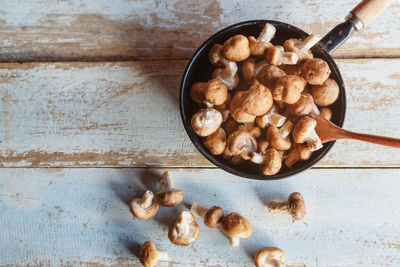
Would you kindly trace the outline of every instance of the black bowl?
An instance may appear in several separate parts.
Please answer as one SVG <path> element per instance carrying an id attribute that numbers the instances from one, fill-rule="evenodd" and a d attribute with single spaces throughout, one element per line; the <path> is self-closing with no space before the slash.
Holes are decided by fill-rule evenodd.
<path id="1" fill-rule="evenodd" d="M 195 146 L 207 159 L 220 168 L 233 174 L 247 178 L 263 180 L 269 180 L 285 178 L 305 170 L 311 167 L 324 157 L 333 146 L 334 142 L 325 143 L 323 148 L 315 152 L 309 160 L 296 163 L 291 169 L 283 165 L 278 174 L 271 176 L 266 176 L 261 173 L 259 166 L 249 161 L 236 165 L 220 156 L 213 156 L 203 144 L 203 138 L 196 135 L 191 126 L 191 118 L 201 107 L 190 98 L 189 92 L 192 85 L 197 82 L 205 82 L 211 79 L 212 70 L 216 67 L 211 65 L 208 59 L 208 52 L 215 43 L 223 43 L 232 36 L 239 34 L 247 36 L 258 36 L 265 24 L 269 23 L 275 26 L 277 30 L 275 36 L 272 40 L 273 45 L 282 44 L 288 38 L 304 38 L 308 36 L 307 33 L 291 25 L 275 21 L 267 20 L 254 20 L 238 23 L 230 26 L 223 29 L 212 36 L 201 45 L 194 54 L 186 67 L 181 83 L 180 92 L 180 108 L 182 120 L 187 133 Z M 331 74 L 330 78 L 335 79 L 340 88 L 340 92 L 339 99 L 330 107 L 333 113 L 332 120 L 337 126 L 342 126 L 344 120 L 346 104 L 345 89 L 343 81 L 339 71 L 334 61 L 331 57 L 323 48 L 316 46 L 312 51 L 315 57 L 324 59 L 329 65 L 331 70 Z"/>

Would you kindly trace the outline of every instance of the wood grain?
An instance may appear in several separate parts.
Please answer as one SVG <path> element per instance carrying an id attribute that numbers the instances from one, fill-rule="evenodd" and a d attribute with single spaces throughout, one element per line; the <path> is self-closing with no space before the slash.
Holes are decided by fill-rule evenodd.
<path id="1" fill-rule="evenodd" d="M 41 1 L 0 1 L 0 61 L 76 61 L 145 60 L 170 59 L 188 59 L 200 44 L 219 29 L 241 21 L 257 19 L 268 19 L 286 22 L 312 33 L 322 36 L 337 24 L 342 22 L 344 18 L 357 2 L 352 0 L 327 0 L 322 3 L 316 0 L 283 2 L 278 0 L 263 1 L 251 0 L 230 1 L 224 0 L 191 1 L 183 0 L 160 0 L 156 1 L 132 0 L 100 1 L 82 0 L 58 1 L 45 0 Z M 365 29 L 355 35 L 341 48 L 334 53 L 336 57 L 344 58 L 365 57 L 399 57 L 398 37 L 400 33 L 398 18 L 400 3 L 395 3 Z"/>
<path id="2" fill-rule="evenodd" d="M 90 166 L 163 166 L 181 167 L 198 166 L 214 166 L 199 154 L 187 136 L 181 121 L 178 105 L 179 82 L 186 62 L 182 61 L 167 62 L 68 63 L 58 63 L 0 64 L 0 81 L 1 85 L 0 100 L 0 165 L 4 167 L 67 167 Z M 344 128 L 354 131 L 387 136 L 399 137 L 400 75 L 400 59 L 368 59 L 363 60 L 338 60 L 347 88 L 347 113 Z M 363 143 L 344 140 L 337 142 L 333 149 L 317 166 L 324 167 L 360 167 L 365 166 L 400 167 L 400 150 Z"/>
<path id="3" fill-rule="evenodd" d="M 86 266 L 90 264 L 94 266 L 139 266 L 135 253 L 137 245 L 151 239 L 158 248 L 169 253 L 171 262 L 159 266 L 226 266 L 237 267 L 252 266 L 252 256 L 263 246 L 277 246 L 285 251 L 287 262 L 296 266 L 398 266 L 400 262 L 400 231 L 399 226 L 400 214 L 398 193 L 400 189 L 400 173 L 396 170 L 311 170 L 291 178 L 278 181 L 256 181 L 236 177 L 219 170 L 170 170 L 176 186 L 184 191 L 184 202 L 196 201 L 206 206 L 220 205 L 228 212 L 236 211 L 249 219 L 253 227 L 253 235 L 248 239 L 242 240 L 240 248 L 230 248 L 228 240 L 219 230 L 206 228 L 201 220 L 197 219 L 201 232 L 199 239 L 189 247 L 172 246 L 167 239 L 167 230 L 180 208 L 161 208 L 155 219 L 147 221 L 133 220 L 127 205 L 131 199 L 143 193 L 146 188 L 157 190 L 157 179 L 162 170 L 146 169 L 109 169 L 105 168 L 85 169 L 0 169 L 0 230 L 0 265 L 13 264 L 20 266 L 32 265 L 57 266 L 61 265 Z M 307 207 L 307 213 L 304 220 L 293 223 L 289 215 L 275 216 L 268 214 L 266 204 L 269 199 L 283 200 L 294 190 L 303 194 Z"/>

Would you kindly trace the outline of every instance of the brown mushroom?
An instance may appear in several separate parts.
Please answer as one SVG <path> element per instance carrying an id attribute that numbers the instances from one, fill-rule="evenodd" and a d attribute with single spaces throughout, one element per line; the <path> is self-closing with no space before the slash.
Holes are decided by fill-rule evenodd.
<path id="1" fill-rule="evenodd" d="M 214 44 L 209 53 L 208 56 L 211 63 L 212 64 L 218 66 L 226 66 L 229 62 L 229 61 L 222 53 L 223 46 L 220 44 Z"/>
<path id="2" fill-rule="evenodd" d="M 285 122 L 286 121 L 286 117 L 278 113 L 278 109 L 274 104 L 271 109 L 265 114 L 261 116 L 257 116 L 256 118 L 256 122 L 259 127 L 263 129 L 271 125 L 273 125 L 277 127 L 281 127 Z"/>
<path id="3" fill-rule="evenodd" d="M 212 80 L 208 81 L 205 87 L 204 95 L 207 102 L 212 105 L 222 105 L 226 101 L 228 93 L 228 88 L 225 83 L 218 79 L 210 79 Z"/>
<path id="4" fill-rule="evenodd" d="M 285 260 L 285 256 L 284 252 L 280 249 L 275 247 L 266 247 L 258 251 L 254 258 L 254 262 L 256 266 L 257 267 L 286 267 Z"/>
<path id="5" fill-rule="evenodd" d="M 293 146 L 293 148 L 286 157 L 285 161 L 285 165 L 290 168 L 295 164 L 301 160 L 303 160 L 301 161 L 307 160 L 311 157 L 312 153 L 309 148 L 305 145 L 303 144 L 299 144 L 295 143 Z"/>
<path id="6" fill-rule="evenodd" d="M 301 74 L 302 76 L 309 84 L 314 85 L 320 85 L 324 83 L 329 77 L 331 71 L 328 64 L 323 60 L 319 58 L 312 58 L 314 59 L 310 59 L 306 60 L 302 66 L 301 70 Z"/>
<path id="7" fill-rule="evenodd" d="M 252 153 L 257 151 L 257 142 L 254 136 L 252 135 L 247 131 L 243 129 L 240 129 L 230 134 L 227 141 L 227 146 L 230 152 L 233 156 L 238 155 L 239 155 L 244 159 L 249 159 L 251 154 Z"/>
<path id="8" fill-rule="evenodd" d="M 280 128 L 279 129 L 275 126 L 273 126 L 273 125 L 268 128 L 266 136 L 269 143 L 272 147 L 278 150 L 283 151 L 289 150 L 291 146 L 291 142 L 288 136 L 292 130 L 294 126 L 292 122 L 288 121 L 286 121 L 284 125 Z"/>
<path id="9" fill-rule="evenodd" d="M 200 136 L 205 137 L 210 135 L 217 131 L 220 126 L 222 122 L 222 114 L 217 110 L 213 108 L 203 108 L 205 109 L 201 109 L 196 113 L 194 114 L 191 120 L 192 129 L 193 129 L 196 134 Z"/>
<path id="10" fill-rule="evenodd" d="M 238 91 L 233 97 L 229 106 L 230 112 L 231 117 L 235 119 L 237 122 L 241 123 L 245 123 L 254 122 L 256 116 L 248 113 L 243 110 L 242 105 L 243 102 L 246 96 L 246 92 L 244 91 Z"/>
<path id="11" fill-rule="evenodd" d="M 182 202 L 183 198 L 183 194 L 182 190 L 174 189 L 173 181 L 168 171 L 165 171 L 160 178 L 160 188 L 159 192 L 155 196 L 157 201 L 160 206 L 168 207 L 172 207 L 177 205 Z"/>
<path id="12" fill-rule="evenodd" d="M 226 145 L 226 136 L 225 132 L 222 128 L 218 128 L 216 132 L 211 135 L 206 137 L 204 141 L 204 145 L 207 147 L 211 154 L 215 155 L 219 155 L 223 153 L 225 149 Z"/>
<path id="13" fill-rule="evenodd" d="M 270 65 L 269 64 L 266 60 L 263 60 L 257 63 L 255 63 L 255 59 L 251 57 L 249 58 L 243 62 L 242 67 L 242 77 L 245 82 L 249 85 L 253 84 L 257 81 L 257 77 L 262 69 L 266 66 Z"/>
<path id="14" fill-rule="evenodd" d="M 292 137 L 293 135 L 293 140 L 297 143 L 306 143 L 312 152 L 317 150 L 323 147 L 322 143 L 320 139 L 315 130 L 315 128 L 317 124 L 316 120 L 309 116 L 303 116 L 296 124 L 293 130 Z"/>
<path id="15" fill-rule="evenodd" d="M 320 116 L 330 121 L 332 117 L 332 112 L 330 108 L 325 107 L 321 109 L 320 112 Z"/>
<path id="16" fill-rule="evenodd" d="M 224 213 L 221 207 L 215 206 L 212 207 L 208 209 L 202 206 L 195 202 L 191 205 L 190 211 L 193 214 L 204 218 L 204 223 L 207 227 L 212 228 L 214 228 L 218 226 L 224 216 Z"/>
<path id="17" fill-rule="evenodd" d="M 305 202 L 302 195 L 297 192 L 291 193 L 287 201 L 280 202 L 276 201 L 269 201 L 268 203 L 268 207 L 269 213 L 274 214 L 291 214 L 293 218 L 293 220 L 299 220 L 303 218 L 305 216 L 306 212 L 306 207 Z"/>
<path id="18" fill-rule="evenodd" d="M 265 160 L 261 165 L 261 170 L 264 175 L 268 175 L 268 176 L 277 174 L 280 170 L 282 165 L 282 158 L 280 154 L 277 150 L 273 148 L 270 148 L 266 150 L 265 156 Z"/>
<path id="19" fill-rule="evenodd" d="M 286 76 L 278 79 L 275 84 L 272 93 L 274 101 L 275 100 L 281 100 L 288 104 L 293 104 L 297 102 L 300 98 L 301 97 L 301 93 L 304 89 L 306 85 L 306 83 L 304 79 L 298 76 L 294 75 L 288 75 Z"/>
<path id="20" fill-rule="evenodd" d="M 249 43 L 247 37 L 243 35 L 236 35 L 230 38 L 224 43 L 222 51 L 223 55 L 228 59 L 232 61 L 242 61 L 246 59 L 250 56 L 250 52 Z"/>
<path id="21" fill-rule="evenodd" d="M 272 95 L 270 90 L 261 84 L 257 83 L 250 87 L 250 88 L 245 94 L 243 98 L 242 104 L 241 106 L 244 111 L 252 115 L 259 116 L 266 114 L 271 108 L 273 103 Z"/>
<path id="22" fill-rule="evenodd" d="M 154 244 L 150 241 L 146 241 L 139 249 L 139 253 L 138 257 L 143 266 L 148 267 L 155 267 L 158 261 L 168 261 L 168 255 L 166 252 L 158 251 Z"/>
<path id="23" fill-rule="evenodd" d="M 200 229 L 195 220 L 193 215 L 188 211 L 182 211 L 179 216 L 177 220 L 173 223 L 168 232 L 168 237 L 171 242 L 176 245 L 183 246 L 187 246 L 191 244 L 199 237 Z"/>
<path id="24" fill-rule="evenodd" d="M 315 105 L 314 102 L 313 97 L 309 94 L 305 92 L 302 92 L 300 98 L 296 103 L 287 105 L 287 111 L 289 115 L 296 116 L 301 116 L 310 114 L 313 110 Z"/>
<path id="25" fill-rule="evenodd" d="M 289 65 L 293 65 L 297 64 L 298 58 L 298 56 L 293 52 L 286 52 L 284 51 L 284 47 L 280 46 L 273 46 L 267 50 L 266 59 L 270 64 L 275 65 L 280 65 L 284 64 Z"/>
<path id="26" fill-rule="evenodd" d="M 339 87 L 335 80 L 328 78 L 323 84 L 314 86 L 311 89 L 311 93 L 313 97 L 316 104 L 323 107 L 328 106 L 332 104 L 338 99 L 339 95 Z"/>
<path id="27" fill-rule="evenodd" d="M 265 140 L 261 139 L 263 140 L 259 140 L 257 145 L 258 147 L 258 151 L 257 149 L 258 153 L 259 153 L 263 155 L 265 154 L 267 149 L 268 149 L 269 145 L 269 142 Z"/>
<path id="28" fill-rule="evenodd" d="M 254 125 L 254 123 L 250 123 L 248 124 L 244 124 L 244 128 L 252 135 L 256 138 L 259 138 L 261 135 L 261 131 L 260 127 Z"/>
<path id="29" fill-rule="evenodd" d="M 286 65 L 282 67 L 284 68 L 283 69 L 287 75 L 294 75 L 301 76 L 301 65 Z"/>
<path id="30" fill-rule="evenodd" d="M 247 238 L 251 236 L 252 228 L 250 222 L 239 214 L 233 212 L 223 218 L 221 222 L 221 229 L 230 239 L 230 245 L 233 246 L 239 246 L 240 242 L 240 238 Z"/>
<path id="31" fill-rule="evenodd" d="M 266 65 L 268 66 L 264 66 L 258 73 L 257 76 L 257 80 L 262 84 L 267 87 L 272 89 L 275 83 L 278 79 L 286 76 L 287 75 L 283 70 L 276 66 L 272 65 Z"/>
<path id="32" fill-rule="evenodd" d="M 190 89 L 190 97 L 197 103 L 202 103 L 205 99 L 205 94 L 204 96 L 205 89 L 206 87 L 204 86 L 208 83 L 203 82 L 199 82 L 194 84 L 193 84 L 191 88 Z"/>
<path id="33" fill-rule="evenodd" d="M 232 99 L 231 93 L 230 95 L 228 92 L 227 97 L 224 103 L 220 105 L 215 105 L 214 108 L 219 111 L 220 111 L 222 115 L 223 121 L 224 122 L 228 119 L 230 114 L 229 107 L 230 103 Z"/>
<path id="34" fill-rule="evenodd" d="M 300 63 L 307 59 L 312 58 L 313 56 L 311 51 L 309 51 L 319 40 L 320 39 L 313 35 L 310 35 L 303 40 L 292 38 L 285 41 L 284 45 L 285 51 L 292 52 L 296 53 L 298 57 L 299 58 L 298 63 Z"/>
<path id="35" fill-rule="evenodd" d="M 265 57 L 266 52 L 269 48 L 273 46 L 270 42 L 273 38 L 276 32 L 276 28 L 271 24 L 267 23 L 266 24 L 257 39 L 252 36 L 248 36 L 249 46 L 251 55 L 255 56 L 256 57 Z"/>
<path id="36" fill-rule="evenodd" d="M 237 121 L 231 117 L 229 117 L 226 121 L 222 123 L 221 128 L 223 128 L 225 132 L 226 136 L 228 136 L 233 132 L 237 130 L 239 125 Z"/>
<path id="37" fill-rule="evenodd" d="M 212 74 L 212 78 L 216 78 L 220 80 L 227 85 L 228 89 L 231 90 L 237 87 L 239 83 L 239 78 L 237 74 L 238 67 L 237 66 L 235 62 L 230 62 L 225 66 L 224 70 L 223 68 L 217 68 L 214 70 Z"/>
<path id="38" fill-rule="evenodd" d="M 144 194 L 142 198 L 136 198 L 131 201 L 129 205 L 129 208 L 134 217 L 139 218 L 137 219 L 147 220 L 155 216 L 159 209 L 159 206 L 157 202 L 153 203 L 154 195 L 153 191 L 147 190 Z"/>

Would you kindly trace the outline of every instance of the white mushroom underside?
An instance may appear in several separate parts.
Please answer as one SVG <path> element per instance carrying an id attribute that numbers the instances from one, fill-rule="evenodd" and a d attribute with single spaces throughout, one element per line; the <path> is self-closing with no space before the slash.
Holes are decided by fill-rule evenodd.
<path id="1" fill-rule="evenodd" d="M 323 147 L 323 145 L 321 141 L 314 128 L 309 128 L 305 136 L 304 141 L 310 149 L 311 152 L 318 150 Z"/>

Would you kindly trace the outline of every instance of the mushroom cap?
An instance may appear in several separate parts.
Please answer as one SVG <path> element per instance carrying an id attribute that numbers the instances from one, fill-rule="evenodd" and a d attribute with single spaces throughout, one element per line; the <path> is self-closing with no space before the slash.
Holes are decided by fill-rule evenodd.
<path id="1" fill-rule="evenodd" d="M 135 198 L 130 202 L 129 207 L 130 210 L 133 215 L 134 216 L 139 219 L 146 220 L 147 220 L 155 216 L 159 209 L 159 204 L 156 202 L 151 203 L 150 207 L 145 208 L 141 205 L 144 203 L 143 198 Z M 150 191 L 153 196 L 153 194 L 150 190 L 149 193 Z"/>
<path id="2" fill-rule="evenodd" d="M 140 247 L 139 252 L 139 259 L 142 264 L 146 267 L 155 267 L 158 261 L 158 252 L 154 244 L 150 241 L 147 241 Z"/>
<path id="3" fill-rule="evenodd" d="M 173 223 L 169 230 L 168 235 L 169 240 L 174 244 L 182 246 L 187 246 L 194 242 L 198 238 L 200 231 L 200 229 L 195 220 L 194 216 L 188 211 L 182 211 L 179 216 L 177 220 Z"/>
<path id="4" fill-rule="evenodd" d="M 313 55 L 311 51 L 303 52 L 297 48 L 300 46 L 301 46 L 303 41 L 299 39 L 293 38 L 289 38 L 291 39 L 286 40 L 283 45 L 285 49 L 285 51 L 291 52 L 295 52 L 297 54 L 298 58 L 298 63 L 302 62 L 307 59 L 312 58 L 313 58 Z"/>
<path id="5" fill-rule="evenodd" d="M 206 137 L 204 141 L 204 145 L 207 147 L 211 154 L 215 155 L 219 155 L 223 153 L 225 149 L 226 145 L 226 136 L 225 132 L 222 128 L 218 128 L 216 132 L 211 135 Z"/>
<path id="6" fill-rule="evenodd" d="M 232 155 L 241 155 L 245 156 L 257 151 L 257 142 L 254 136 L 252 135 L 247 131 L 243 129 L 240 129 L 230 134 L 227 141 L 227 146 Z"/>
<path id="7" fill-rule="evenodd" d="M 278 79 L 275 83 L 274 88 L 272 92 L 273 98 L 275 100 L 281 100 L 288 104 L 293 104 L 295 103 L 300 99 L 301 93 L 304 89 L 306 85 L 305 81 L 302 77 L 294 75 L 288 75 L 286 76 Z"/>
<path id="8" fill-rule="evenodd" d="M 332 104 L 338 99 L 339 95 L 339 87 L 335 80 L 328 78 L 323 84 L 314 86 L 312 87 L 311 92 L 312 95 L 316 104 L 320 106 L 328 106 Z"/>
<path id="9" fill-rule="evenodd" d="M 295 192 L 291 194 L 288 199 L 289 207 L 290 212 L 294 220 L 298 220 L 303 219 L 306 213 L 306 207 L 304 199 L 302 195 L 298 192 Z"/>
<path id="10" fill-rule="evenodd" d="M 296 143 L 304 143 L 306 138 L 308 137 L 310 131 L 314 130 L 317 124 L 316 120 L 309 116 L 303 116 L 303 117 L 299 119 L 294 128 L 292 133 L 293 139 Z"/>
<path id="11" fill-rule="evenodd" d="M 250 237 L 252 231 L 252 227 L 249 221 L 245 218 L 240 215 L 240 214 L 233 212 L 226 216 L 221 220 L 221 230 L 228 236 L 232 238 L 246 238 Z"/>
<path id="12" fill-rule="evenodd" d="M 183 198 L 183 193 L 181 190 L 175 189 L 173 189 L 168 191 L 162 192 L 158 192 L 155 196 L 155 197 L 157 201 L 160 206 L 168 207 L 172 207 L 177 205 L 182 202 Z"/>
<path id="13" fill-rule="evenodd" d="M 285 51 L 283 46 L 273 46 L 269 48 L 266 55 L 266 58 L 269 63 L 273 65 L 279 65 L 279 54 Z"/>
<path id="14" fill-rule="evenodd" d="M 191 88 L 190 89 L 190 95 L 191 99 L 195 101 L 197 103 L 202 103 L 205 99 L 205 91 L 206 87 L 204 86 L 208 83 L 202 82 L 198 82 L 194 84 L 193 84 Z"/>
<path id="15" fill-rule="evenodd" d="M 296 103 L 287 105 L 287 110 L 290 115 L 297 116 L 301 116 L 310 114 L 313 109 L 314 103 L 313 97 L 309 94 L 305 92 L 302 92 L 300 98 Z"/>
<path id="16" fill-rule="evenodd" d="M 250 52 L 249 43 L 247 37 L 243 35 L 236 35 L 230 38 L 224 43 L 222 51 L 223 55 L 228 59 L 232 61 L 242 61 L 246 59 L 250 56 Z"/>
<path id="17" fill-rule="evenodd" d="M 191 124 L 193 129 L 197 135 L 204 137 L 208 136 L 214 133 L 220 126 L 222 122 L 222 114 L 217 110 L 213 108 L 203 108 L 198 111 L 198 112 L 194 114 L 191 120 Z"/>
<path id="18" fill-rule="evenodd" d="M 248 113 L 243 110 L 242 105 L 244 100 L 246 96 L 246 91 L 238 91 L 233 97 L 231 101 L 229 106 L 230 112 L 231 117 L 234 118 L 237 122 L 241 123 L 245 123 L 254 122 L 256 117 L 257 116 Z"/>
<path id="19" fill-rule="evenodd" d="M 282 159 L 279 153 L 276 149 L 272 148 L 268 148 L 270 149 L 267 149 L 265 154 L 266 158 L 265 162 L 261 165 L 261 169 L 263 174 L 266 175 L 274 175 L 279 172 L 282 166 Z"/>
<path id="20" fill-rule="evenodd" d="M 266 87 L 259 83 L 257 83 L 250 87 L 250 88 L 246 93 L 242 103 L 242 107 L 244 111 L 252 115 L 259 116 L 263 115 L 269 111 L 273 105 L 273 101 L 271 91 Z"/>
<path id="21" fill-rule="evenodd" d="M 228 92 L 228 88 L 225 83 L 218 79 L 210 79 L 205 86 L 204 96 L 208 102 L 214 105 L 222 105 L 226 101 Z"/>
<path id="22" fill-rule="evenodd" d="M 270 42 L 266 42 L 257 40 L 257 39 L 252 36 L 249 36 L 248 39 L 250 51 L 251 55 L 255 57 L 261 57 L 259 58 L 265 57 L 267 50 L 273 46 Z"/>
<path id="23" fill-rule="evenodd" d="M 212 64 L 218 66 L 224 66 L 225 61 L 227 61 L 225 57 L 224 59 L 223 56 L 221 52 L 223 48 L 224 47 L 220 44 L 214 44 L 212 48 L 210 50 L 208 56 L 211 63 Z"/>
<path id="24" fill-rule="evenodd" d="M 207 210 L 207 211 L 204 217 L 204 222 L 206 226 L 210 228 L 214 228 L 218 226 L 224 216 L 224 213 L 222 208 L 217 206 L 214 206 Z"/>
<path id="25" fill-rule="evenodd" d="M 239 125 L 237 121 L 231 117 L 229 117 L 226 121 L 222 123 L 221 128 L 223 128 L 225 132 L 226 136 L 228 136 L 233 132 L 236 130 L 237 130 L 238 126 Z"/>
<path id="26" fill-rule="evenodd" d="M 291 142 L 289 138 L 288 137 L 284 138 L 283 139 L 279 131 L 279 129 L 275 126 L 273 125 L 268 128 L 266 136 L 267 138 L 267 140 L 271 146 L 277 150 L 284 151 L 288 150 L 291 146 Z"/>
<path id="27" fill-rule="evenodd" d="M 278 79 L 286 76 L 287 74 L 283 70 L 278 67 L 274 65 L 266 65 L 268 66 L 264 66 L 258 73 L 257 76 L 257 80 L 262 84 L 267 87 L 272 89 L 275 83 Z"/>
<path id="28" fill-rule="evenodd" d="M 259 138 L 261 135 L 261 128 L 257 126 L 254 126 L 249 129 L 247 131 L 256 138 Z"/>
<path id="29" fill-rule="evenodd" d="M 285 65 L 283 68 L 283 69 L 287 75 L 295 75 L 300 76 L 301 74 L 301 65 Z"/>
<path id="30" fill-rule="evenodd" d="M 282 267 L 286 265 L 283 265 L 285 261 L 285 256 L 284 252 L 280 249 L 275 247 L 266 247 L 258 251 L 254 258 L 254 262 L 256 266 L 257 267 Z"/>
<path id="31" fill-rule="evenodd" d="M 267 149 L 268 149 L 269 145 L 269 142 L 265 140 L 259 140 L 258 143 L 258 152 L 263 155 L 265 154 Z"/>
<path id="32" fill-rule="evenodd" d="M 252 84 L 256 81 L 255 64 L 255 59 L 251 57 L 249 58 L 243 62 L 242 67 L 242 77 L 248 84 Z"/>
<path id="33" fill-rule="evenodd" d="M 313 85 L 320 85 L 324 83 L 329 77 L 331 71 L 328 64 L 323 60 L 319 58 L 312 58 L 314 59 L 310 59 L 306 60 L 302 66 L 301 71 L 302 77 L 309 83 Z"/>
<path id="34" fill-rule="evenodd" d="M 329 120 L 330 121 L 332 117 L 332 110 L 329 108 L 325 107 L 320 110 L 321 116 L 327 120 Z"/>

